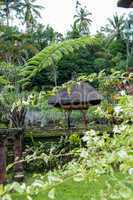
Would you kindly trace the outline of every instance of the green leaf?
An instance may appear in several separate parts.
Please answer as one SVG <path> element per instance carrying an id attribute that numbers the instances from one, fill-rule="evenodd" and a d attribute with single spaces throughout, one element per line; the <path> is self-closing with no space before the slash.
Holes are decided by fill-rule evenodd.
<path id="1" fill-rule="evenodd" d="M 80 47 L 90 46 L 96 46 L 100 45 L 100 40 L 94 37 L 86 36 L 76 39 L 68 40 L 62 42 L 58 44 L 52 44 L 44 49 L 29 60 L 21 71 L 20 74 L 23 78 L 20 83 L 24 83 L 26 85 L 31 82 L 30 80 L 38 75 L 38 73 L 41 73 L 44 69 L 58 65 L 59 61 L 64 57 L 62 56 L 71 55 L 75 50 L 79 50 Z M 27 80 L 29 82 L 26 84 Z"/>
<path id="2" fill-rule="evenodd" d="M 55 188 L 53 188 L 49 191 L 48 196 L 48 198 L 51 199 L 55 199 Z"/>
<path id="3" fill-rule="evenodd" d="M 0 197 L 4 192 L 4 188 L 3 184 L 0 184 Z"/>
<path id="4" fill-rule="evenodd" d="M 33 198 L 31 196 L 27 195 L 27 200 L 33 200 Z"/>
<path id="5" fill-rule="evenodd" d="M 2 198 L 2 200 L 12 200 L 11 196 L 9 194 L 5 194 Z"/>
<path id="6" fill-rule="evenodd" d="M 78 174 L 73 177 L 73 179 L 75 182 L 79 182 L 84 181 L 84 177 L 83 174 L 80 173 Z"/>
<path id="7" fill-rule="evenodd" d="M 6 168 L 7 173 L 14 165 L 14 163 L 9 164 Z"/>

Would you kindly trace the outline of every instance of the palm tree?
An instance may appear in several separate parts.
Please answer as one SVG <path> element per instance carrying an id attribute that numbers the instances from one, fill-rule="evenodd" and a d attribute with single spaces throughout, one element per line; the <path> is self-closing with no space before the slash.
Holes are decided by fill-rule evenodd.
<path id="1" fill-rule="evenodd" d="M 45 7 L 38 5 L 34 4 L 36 0 L 23 0 L 21 3 L 20 10 L 24 16 L 24 21 L 26 24 L 27 31 L 29 32 L 33 26 L 35 22 L 35 17 L 38 18 L 38 17 L 41 18 L 40 12 L 39 11 Z"/>
<path id="2" fill-rule="evenodd" d="M 16 9 L 15 6 L 15 0 L 1 0 L 0 3 L 1 8 L 1 12 L 0 13 L 1 17 L 5 17 L 6 19 L 6 25 L 9 26 L 9 22 L 11 10 L 15 10 Z M 17 5 L 19 2 L 19 0 L 18 0 Z"/>
<path id="3" fill-rule="evenodd" d="M 79 30 L 82 35 L 90 33 L 89 32 L 89 25 L 91 24 L 92 20 L 91 21 L 90 16 L 93 14 L 89 12 L 88 11 L 85 6 L 84 8 L 80 7 L 79 10 L 77 6 L 77 14 L 73 17 L 75 18 L 75 22 L 74 22 L 79 29 Z"/>
<path id="4" fill-rule="evenodd" d="M 133 12 L 130 12 L 128 15 L 128 16 L 125 21 L 124 37 L 126 43 L 127 55 L 127 66 L 129 66 L 131 61 L 131 65 L 132 67 L 133 55 Z"/>
<path id="5" fill-rule="evenodd" d="M 123 32 L 125 24 L 124 15 L 119 16 L 116 12 L 115 16 L 114 14 L 112 19 L 110 18 L 108 18 L 109 25 L 108 23 L 104 29 L 103 27 L 103 31 L 107 32 L 108 34 L 109 32 L 111 42 L 114 38 L 115 39 L 119 40 L 123 38 Z"/>
<path id="6" fill-rule="evenodd" d="M 75 22 L 71 27 L 71 31 L 68 31 L 67 34 L 67 39 L 73 39 L 81 37 L 79 29 L 78 30 L 77 26 Z"/>

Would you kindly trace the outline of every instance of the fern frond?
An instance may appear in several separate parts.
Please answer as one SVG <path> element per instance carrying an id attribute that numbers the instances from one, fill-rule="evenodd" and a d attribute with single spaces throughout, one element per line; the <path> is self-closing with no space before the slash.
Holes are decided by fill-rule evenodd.
<path id="1" fill-rule="evenodd" d="M 21 72 L 21 76 L 24 78 L 21 81 L 21 83 L 25 83 L 25 82 L 27 79 L 29 83 L 32 78 L 33 78 L 39 73 L 43 70 L 49 67 L 56 66 L 57 66 L 59 62 L 63 57 L 63 56 L 70 55 L 76 50 L 79 50 L 80 47 L 84 47 L 88 45 L 91 47 L 92 46 L 98 46 L 100 43 L 99 39 L 98 39 L 94 37 L 85 36 L 77 39 L 68 40 L 61 42 L 63 43 L 56 44 L 52 44 L 44 49 L 29 60 L 26 64 Z"/>

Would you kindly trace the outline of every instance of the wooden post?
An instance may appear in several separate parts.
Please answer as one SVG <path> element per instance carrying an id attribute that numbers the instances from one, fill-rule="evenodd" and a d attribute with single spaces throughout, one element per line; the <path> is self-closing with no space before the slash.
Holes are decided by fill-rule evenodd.
<path id="1" fill-rule="evenodd" d="M 71 114 L 69 110 L 67 113 L 67 117 L 68 129 L 68 131 L 71 127 L 70 114 Z"/>
<path id="2" fill-rule="evenodd" d="M 86 130 L 87 128 L 88 122 L 87 115 L 87 111 L 85 110 L 80 111 L 82 112 L 83 116 L 83 121 L 85 128 Z"/>
<path id="3" fill-rule="evenodd" d="M 71 112 L 73 111 L 69 110 L 65 110 L 65 119 L 67 122 L 67 129 L 70 130 L 71 126 L 71 118 L 70 120 Z"/>
<path id="4" fill-rule="evenodd" d="M 21 160 L 22 158 L 22 132 L 21 134 L 20 132 L 16 134 L 14 140 L 14 148 L 15 164 L 15 168 L 14 166 L 15 173 L 15 177 L 14 177 L 16 181 L 22 181 L 24 177 L 23 168 L 23 164 Z"/>
<path id="5" fill-rule="evenodd" d="M 0 135 L 0 185 L 5 183 L 6 177 L 6 162 L 5 147 L 5 138 Z"/>

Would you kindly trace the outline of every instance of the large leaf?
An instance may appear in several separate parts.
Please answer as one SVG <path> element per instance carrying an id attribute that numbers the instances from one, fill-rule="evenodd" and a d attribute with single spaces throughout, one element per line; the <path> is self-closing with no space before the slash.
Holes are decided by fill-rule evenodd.
<path id="1" fill-rule="evenodd" d="M 85 47 L 86 45 L 93 46 L 98 46 L 100 42 L 98 38 L 86 36 L 76 39 L 63 41 L 62 43 L 55 44 L 57 43 L 52 44 L 44 49 L 29 60 L 21 71 L 21 75 L 23 78 L 21 81 L 22 84 L 23 82 L 23 86 L 26 85 L 27 85 L 27 80 L 29 83 L 31 79 L 35 77 L 43 70 L 49 67 L 56 66 L 57 66 L 60 60 L 63 59 L 63 56 L 70 55 L 76 50 L 78 51 L 80 47 Z"/>

